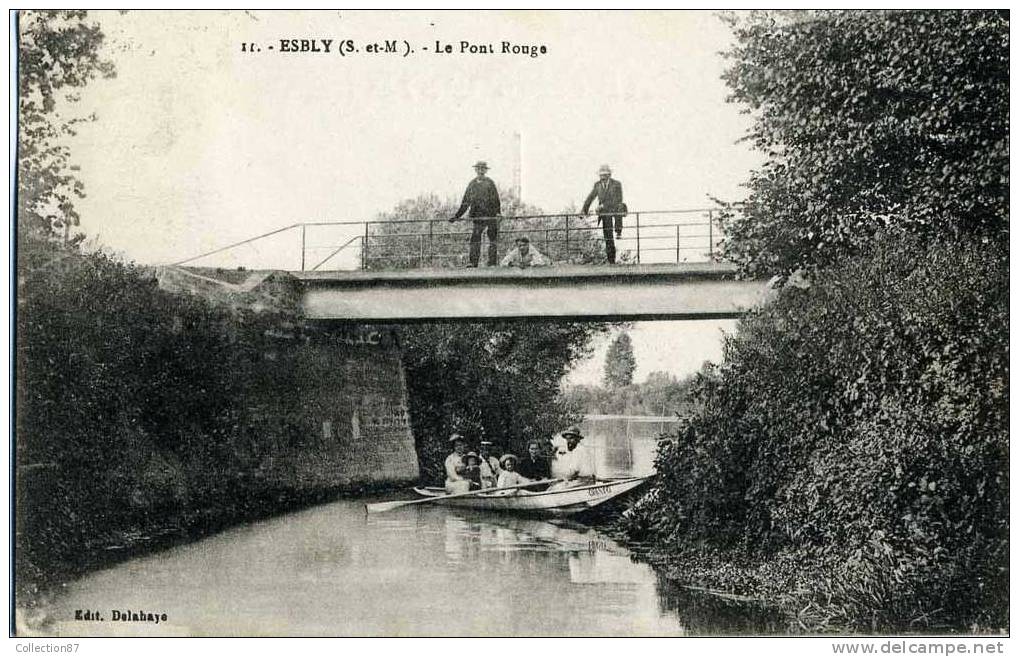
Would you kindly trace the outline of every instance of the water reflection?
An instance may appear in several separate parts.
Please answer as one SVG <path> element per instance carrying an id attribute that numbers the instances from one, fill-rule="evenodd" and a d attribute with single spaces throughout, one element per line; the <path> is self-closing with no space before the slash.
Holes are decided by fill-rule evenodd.
<path id="1" fill-rule="evenodd" d="M 223 532 L 204 540 L 122 563 L 72 583 L 28 628 L 39 633 L 65 635 L 217 635 L 364 636 L 368 635 L 479 636 L 677 635 L 684 632 L 677 615 L 662 605 L 655 576 L 648 566 L 631 561 L 626 549 L 595 530 L 567 521 L 552 522 L 476 512 L 462 512 L 436 507 L 411 507 L 383 515 L 366 517 L 360 502 L 342 501 Z M 110 622 L 110 610 L 126 608 L 166 612 L 170 620 L 158 625 Z M 105 616 L 102 622 L 74 621 L 76 609 L 100 609 Z"/>

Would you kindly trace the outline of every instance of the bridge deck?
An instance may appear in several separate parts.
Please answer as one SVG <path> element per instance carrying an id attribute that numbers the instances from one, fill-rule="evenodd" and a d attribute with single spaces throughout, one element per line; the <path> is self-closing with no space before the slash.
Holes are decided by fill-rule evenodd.
<path id="1" fill-rule="evenodd" d="M 685 263 L 614 266 L 566 265 L 521 270 L 512 268 L 428 269 L 381 271 L 290 272 L 302 283 L 302 311 L 307 319 L 388 322 L 529 318 L 592 319 L 691 319 L 734 318 L 762 302 L 767 292 L 765 282 L 737 280 L 734 266 L 720 263 Z"/>
<path id="2" fill-rule="evenodd" d="M 639 264 L 610 266 L 565 264 L 524 269 L 505 267 L 453 268 L 424 268 L 378 271 L 364 270 L 342 271 L 294 271 L 290 273 L 301 281 L 313 285 L 324 283 L 332 285 L 363 285 L 388 284 L 404 281 L 418 285 L 428 282 L 445 284 L 484 281 L 518 284 L 522 281 L 554 279 L 583 280 L 660 277 L 679 279 L 736 279 L 737 267 L 727 263 L 701 262 L 676 264 Z"/>

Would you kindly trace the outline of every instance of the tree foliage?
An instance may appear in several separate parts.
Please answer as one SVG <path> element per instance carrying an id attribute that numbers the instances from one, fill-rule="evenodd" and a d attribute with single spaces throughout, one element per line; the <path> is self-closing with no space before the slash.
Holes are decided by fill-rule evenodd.
<path id="1" fill-rule="evenodd" d="M 829 621 L 861 630 L 904 628 L 910 624 L 1003 627 L 1007 624 L 1009 352 L 1007 259 L 974 237 L 927 244 L 918 237 L 882 236 L 870 255 L 854 257 L 820 275 L 810 289 L 786 287 L 776 302 L 740 322 L 737 335 L 726 339 L 723 365 L 696 385 L 701 405 L 657 459 L 661 478 L 652 496 L 633 517 L 632 531 L 649 535 L 671 552 L 723 550 L 730 565 L 744 557 L 753 565 L 742 579 L 721 577 L 713 585 L 751 589 L 767 579 L 777 597 L 796 592 L 798 608 L 822 609 Z"/>
<path id="2" fill-rule="evenodd" d="M 369 237 L 364 259 L 368 268 L 377 270 L 431 267 L 454 268 L 463 266 L 467 261 L 468 243 L 472 227 L 471 220 L 466 218 L 450 223 L 448 219 L 459 206 L 459 202 L 451 198 L 443 200 L 432 193 L 403 201 L 391 211 L 381 213 L 369 225 Z M 556 263 L 595 263 L 604 261 L 604 253 L 596 231 L 583 219 L 577 217 L 575 212 L 545 217 L 542 209 L 524 203 L 510 193 L 501 192 L 502 216 L 497 240 L 499 258 L 505 256 L 520 236 L 528 235 L 532 245 Z M 487 235 L 483 239 L 482 253 L 487 253 Z"/>
<path id="3" fill-rule="evenodd" d="M 636 368 L 636 360 L 633 352 L 632 341 L 628 333 L 622 332 L 614 339 L 606 353 L 603 380 L 603 384 L 608 388 L 619 388 L 631 385 L 633 381 L 633 375 Z"/>
<path id="4" fill-rule="evenodd" d="M 434 480 L 441 480 L 442 459 L 448 454 L 448 436 L 454 432 L 464 434 L 473 445 L 483 437 L 496 443 L 501 450 L 522 454 L 529 439 L 549 436 L 578 420 L 559 393 L 560 381 L 573 364 L 589 354 L 591 340 L 608 329 L 605 324 L 554 322 L 494 322 L 486 323 L 433 324 L 400 328 L 401 345 L 406 372 L 412 425 L 423 473 Z"/>
<path id="5" fill-rule="evenodd" d="M 114 65 L 102 58 L 103 34 L 98 24 L 89 21 L 84 10 L 47 11 L 19 11 L 18 18 L 18 227 L 20 237 L 64 241 L 69 241 L 71 227 L 79 225 L 80 218 L 74 207 L 74 199 L 84 197 L 84 187 L 74 174 L 67 138 L 73 136 L 78 124 L 96 118 L 76 116 L 72 112 L 80 89 L 98 76 L 113 77 Z"/>
<path id="6" fill-rule="evenodd" d="M 749 179 L 746 204 L 727 207 L 725 255 L 749 273 L 784 273 L 807 268 L 806 286 L 786 286 L 772 303 L 742 320 L 716 372 L 703 374 L 695 390 L 698 408 L 658 456 L 658 485 L 629 515 L 631 534 L 650 538 L 665 553 L 682 556 L 683 574 L 709 586 L 762 594 L 785 604 L 798 627 L 882 630 L 924 627 L 1005 628 L 1008 622 L 1008 64 L 1008 13 L 990 11 L 825 11 L 762 13 L 730 18 L 736 37 L 725 79 L 756 122 L 748 138 L 768 159 Z"/>
<path id="7" fill-rule="evenodd" d="M 693 383 L 693 378 L 678 379 L 673 375 L 660 371 L 650 372 L 644 383 L 634 383 L 624 387 L 606 388 L 601 386 L 577 385 L 564 389 L 563 394 L 567 401 L 579 412 L 585 414 L 664 416 L 687 416 L 692 410 L 691 394 Z"/>
<path id="8" fill-rule="evenodd" d="M 925 235 L 977 235 L 1006 241 L 1008 224 L 1009 46 L 1008 11 L 858 11 L 760 12 L 728 17 L 737 42 L 726 55 L 730 63 L 724 78 L 732 90 L 731 101 L 742 104 L 755 120 L 746 139 L 768 158 L 765 164 L 749 176 L 747 197 L 739 207 L 728 205 L 723 220 L 727 237 L 723 254 L 750 272 L 781 273 L 803 267 L 828 266 L 843 256 L 864 251 L 877 234 L 907 232 Z"/>
<path id="9" fill-rule="evenodd" d="M 267 373 L 262 353 L 280 349 L 271 332 L 280 322 L 275 318 L 216 308 L 201 298 L 161 291 L 151 274 L 98 252 L 82 255 L 43 243 L 43 247 L 22 252 L 17 298 L 16 401 L 17 531 L 19 592 L 47 580 L 67 577 L 90 565 L 104 545 L 121 543 L 118 534 L 184 530 L 213 517 L 230 518 L 251 507 L 268 485 L 257 479 L 253 448 L 278 430 L 262 416 L 250 417 L 260 383 L 270 376 L 278 386 L 297 385 L 298 375 L 279 364 Z M 302 435 L 300 426 L 278 431 L 288 439 Z M 289 416 L 282 410 L 277 415 L 283 425 Z"/>

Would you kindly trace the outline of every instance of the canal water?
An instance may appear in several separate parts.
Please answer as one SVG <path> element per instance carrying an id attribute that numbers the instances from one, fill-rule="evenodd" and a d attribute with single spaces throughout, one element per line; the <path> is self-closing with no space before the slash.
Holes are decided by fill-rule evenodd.
<path id="1" fill-rule="evenodd" d="M 445 636 L 671 636 L 718 631 L 714 611 L 709 627 L 686 627 L 674 586 L 661 582 L 649 565 L 634 560 L 628 549 L 597 530 L 569 520 L 550 521 L 422 505 L 366 516 L 363 500 L 342 500 L 227 530 L 210 537 L 126 561 L 70 583 L 46 605 L 20 617 L 21 632 L 68 636 L 373 636 L 380 635 Z M 627 465 L 619 450 L 606 458 L 604 449 L 594 450 L 598 465 L 622 470 Z M 637 448 L 638 458 L 626 456 L 635 471 L 648 467 L 647 446 Z M 159 622 L 114 620 L 116 614 L 159 617 Z M 742 631 L 738 624 L 725 632 Z"/>
<path id="2" fill-rule="evenodd" d="M 422 505 L 366 517 L 362 501 L 344 500 L 221 532 L 209 538 L 128 561 L 73 582 L 43 610 L 23 619 L 28 631 L 67 636 L 266 635 L 275 636 L 472 635 L 548 636 L 567 635 L 680 635 L 685 631 L 678 615 L 664 608 L 657 590 L 658 580 L 648 565 L 633 562 L 627 549 L 596 530 L 571 522 L 550 522 Z M 159 623 L 112 621 L 114 611 L 166 615 Z M 101 621 L 74 620 L 77 610 L 98 612 Z"/>

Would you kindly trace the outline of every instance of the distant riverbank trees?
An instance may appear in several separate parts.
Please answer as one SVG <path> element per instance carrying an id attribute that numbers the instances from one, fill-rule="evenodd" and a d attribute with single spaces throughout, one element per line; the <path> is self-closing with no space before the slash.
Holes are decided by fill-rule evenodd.
<path id="1" fill-rule="evenodd" d="M 643 382 L 609 388 L 596 385 L 574 385 L 565 387 L 563 393 L 568 404 L 582 414 L 663 416 L 668 417 L 685 416 L 692 412 L 694 402 L 691 396 L 696 376 L 680 379 L 666 372 L 655 371 L 648 374 Z"/>
<path id="2" fill-rule="evenodd" d="M 629 534 L 655 545 L 654 557 L 671 578 L 769 599 L 787 611 L 791 627 L 813 631 L 997 630 L 1008 625 L 1008 361 L 1008 14 L 990 11 L 828 11 L 761 13 L 731 19 L 736 40 L 725 79 L 756 121 L 748 137 L 770 160 L 750 178 L 745 206 L 728 208 L 725 255 L 748 272 L 762 275 L 799 273 L 797 285 L 786 285 L 772 304 L 745 317 L 725 344 L 723 362 L 700 377 L 693 391 L 698 406 L 657 458 L 661 476 L 649 494 L 626 516 Z"/>

